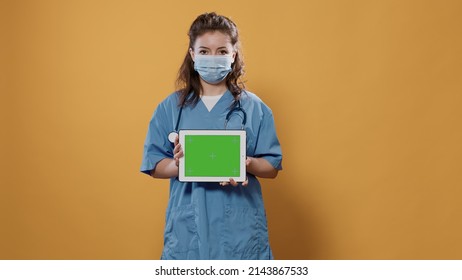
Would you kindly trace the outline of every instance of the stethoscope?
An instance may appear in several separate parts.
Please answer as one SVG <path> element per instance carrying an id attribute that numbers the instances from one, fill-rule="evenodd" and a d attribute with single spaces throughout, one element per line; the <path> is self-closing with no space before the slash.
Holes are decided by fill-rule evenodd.
<path id="1" fill-rule="evenodd" d="M 247 116 L 245 111 L 241 106 L 240 100 L 238 100 L 238 101 L 234 103 L 234 107 L 228 112 L 226 116 L 224 125 L 224 129 L 227 129 L 227 124 L 231 117 L 233 113 L 242 112 L 243 115 L 241 125 L 241 129 L 244 129 L 244 127 L 246 123 Z M 184 106 L 181 106 L 175 128 L 175 130 L 168 134 L 168 140 L 172 143 L 174 143 L 176 138 L 178 135 L 178 131 L 182 113 Z"/>

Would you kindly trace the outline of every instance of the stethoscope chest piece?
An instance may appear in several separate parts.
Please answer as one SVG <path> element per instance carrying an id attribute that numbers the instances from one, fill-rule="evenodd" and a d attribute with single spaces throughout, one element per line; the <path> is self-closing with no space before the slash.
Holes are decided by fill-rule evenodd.
<path id="1" fill-rule="evenodd" d="M 169 132 L 168 139 L 171 143 L 174 143 L 176 138 L 178 135 L 179 134 L 175 131 L 172 131 L 170 134 Z"/>

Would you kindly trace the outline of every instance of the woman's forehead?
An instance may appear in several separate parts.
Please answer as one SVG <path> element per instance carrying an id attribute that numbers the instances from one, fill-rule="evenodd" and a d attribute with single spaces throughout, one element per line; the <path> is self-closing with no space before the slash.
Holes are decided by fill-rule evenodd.
<path id="1" fill-rule="evenodd" d="M 228 34 L 218 31 L 209 31 L 197 37 L 194 46 L 196 48 L 204 47 L 211 48 L 217 48 L 227 46 L 225 47 L 230 47 L 232 46 L 230 37 Z"/>

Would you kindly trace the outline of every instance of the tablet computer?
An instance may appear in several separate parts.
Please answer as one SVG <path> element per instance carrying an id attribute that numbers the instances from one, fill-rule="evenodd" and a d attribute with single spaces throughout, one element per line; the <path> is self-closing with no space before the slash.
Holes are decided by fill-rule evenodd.
<path id="1" fill-rule="evenodd" d="M 179 180 L 183 182 L 228 182 L 231 177 L 237 182 L 243 182 L 246 178 L 246 168 L 245 164 L 246 156 L 246 130 L 179 130 L 179 142 L 183 150 L 184 155 L 179 161 Z"/>

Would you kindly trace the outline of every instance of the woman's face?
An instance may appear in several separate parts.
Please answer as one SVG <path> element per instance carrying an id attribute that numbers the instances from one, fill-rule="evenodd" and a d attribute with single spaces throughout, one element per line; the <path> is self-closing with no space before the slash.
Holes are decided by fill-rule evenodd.
<path id="1" fill-rule="evenodd" d="M 192 58 L 194 62 L 195 55 L 232 55 L 233 59 L 235 58 L 235 52 L 232 45 L 230 37 L 226 34 L 219 31 L 211 31 L 203 34 L 197 37 L 192 50 L 190 47 L 189 51 Z"/>

